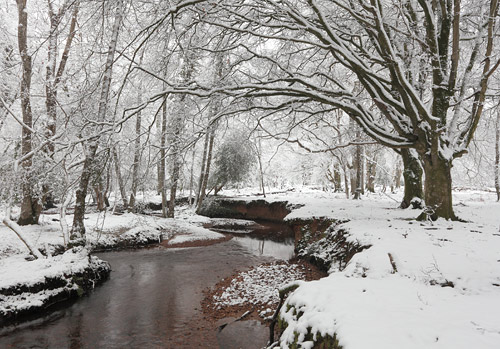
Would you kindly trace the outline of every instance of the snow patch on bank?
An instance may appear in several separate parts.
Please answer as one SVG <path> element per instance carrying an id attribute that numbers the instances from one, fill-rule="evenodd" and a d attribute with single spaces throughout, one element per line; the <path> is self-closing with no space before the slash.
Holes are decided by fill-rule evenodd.
<path id="1" fill-rule="evenodd" d="M 272 311 L 265 311 L 268 309 L 275 309 L 276 305 L 279 301 L 279 289 L 292 281 L 303 279 L 305 278 L 305 274 L 302 268 L 295 264 L 289 264 L 285 262 L 280 262 L 267 265 L 262 265 L 240 273 L 237 278 L 233 279 L 230 285 L 224 289 L 220 295 L 214 295 L 213 300 L 214 307 L 218 309 L 228 306 L 248 304 L 258 305 L 263 309 L 262 314 L 272 315 Z"/>
<path id="2" fill-rule="evenodd" d="M 86 249 L 76 248 L 67 251 L 63 254 L 54 257 L 27 261 L 20 255 L 16 255 L 0 260 L 0 314 L 3 320 L 14 317 L 27 311 L 39 310 L 48 306 L 55 300 L 63 300 L 71 297 L 71 293 L 81 294 L 85 293 L 84 284 L 93 283 L 104 277 L 100 273 L 109 274 L 109 265 L 95 256 L 89 256 Z M 76 280 L 75 277 L 82 277 L 89 273 L 88 279 Z"/>
<path id="3" fill-rule="evenodd" d="M 54 278 L 61 275 L 68 274 L 74 274 L 82 271 L 89 266 L 91 260 L 98 257 L 89 257 L 88 252 L 84 249 L 76 252 L 70 250 L 61 255 L 50 258 L 37 259 L 32 261 L 26 261 L 24 257 L 20 255 L 16 255 L 6 258 L 0 260 L 0 290 L 8 288 L 13 286 L 20 285 L 30 286 L 43 281 L 47 278 Z"/>
<path id="4" fill-rule="evenodd" d="M 171 235 L 176 235 L 167 243 L 170 245 L 174 245 L 183 243 L 196 241 L 217 240 L 224 238 L 224 234 L 217 233 L 210 230 L 193 224 L 188 222 L 180 221 L 176 221 L 172 220 L 166 229 Z"/>

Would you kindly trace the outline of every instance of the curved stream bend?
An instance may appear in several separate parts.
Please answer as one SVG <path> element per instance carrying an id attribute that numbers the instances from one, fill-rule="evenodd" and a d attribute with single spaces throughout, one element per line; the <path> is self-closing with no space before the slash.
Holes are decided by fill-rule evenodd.
<path id="1" fill-rule="evenodd" d="M 226 337 L 219 347 L 214 326 L 203 318 L 200 303 L 203 297 L 202 290 L 214 285 L 221 279 L 229 276 L 236 270 L 271 261 L 271 257 L 265 256 L 277 251 L 284 257 L 294 247 L 289 238 L 284 245 L 248 236 L 201 248 L 167 249 L 160 247 L 139 250 L 101 253 L 97 255 L 111 264 L 113 271 L 109 280 L 90 294 L 67 308 L 56 311 L 45 317 L 15 326 L 0 329 L 0 348 L 116 348 L 129 347 L 158 348 L 230 348 L 231 338 Z M 251 344 L 258 340 L 253 332 L 253 338 L 243 338 L 240 330 L 237 340 Z M 267 335 L 264 327 L 260 340 L 265 342 Z"/>

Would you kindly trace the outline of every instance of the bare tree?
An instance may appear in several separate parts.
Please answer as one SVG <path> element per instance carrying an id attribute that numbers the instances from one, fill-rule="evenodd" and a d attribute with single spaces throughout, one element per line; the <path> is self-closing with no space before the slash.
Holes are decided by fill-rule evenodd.
<path id="1" fill-rule="evenodd" d="M 162 109 L 161 117 L 160 148 L 160 154 L 158 176 L 158 184 L 162 199 L 162 216 L 167 218 L 167 213 L 168 203 L 166 191 L 165 181 L 166 165 L 166 145 L 167 123 L 167 99 L 165 98 L 163 102 Z"/>
<path id="2" fill-rule="evenodd" d="M 221 1 L 215 7 L 199 6 L 199 12 L 205 22 L 237 33 L 242 37 L 237 50 L 246 50 L 245 59 L 272 63 L 275 68 L 273 74 L 264 78 L 246 73 L 248 83 L 214 89 L 206 86 L 192 87 L 191 91 L 203 89 L 207 95 L 222 91 L 240 97 L 288 96 L 293 103 L 287 104 L 288 109 L 312 101 L 342 109 L 371 137 L 381 144 L 394 148 L 414 148 L 421 159 L 425 176 L 425 202 L 429 209 L 423 217 L 456 219 L 452 204 L 451 171 L 453 160 L 466 152 L 482 115 L 489 78 L 500 63 L 493 50 L 497 23 L 498 0 L 482 0 L 478 6 L 468 6 L 467 18 L 462 18 L 463 9 L 461 1 L 444 0 L 438 2 L 431 0 L 403 1 L 399 7 L 381 0 L 371 0 L 367 3 L 344 0 L 299 0 L 291 2 L 278 2 L 267 0 Z M 360 92 L 344 83 L 345 75 L 336 74 L 336 65 L 348 71 L 361 88 Z M 272 49 L 254 50 L 244 42 L 272 40 Z M 187 92 L 174 87 L 162 93 Z M 461 32 L 466 29 L 473 33 L 463 38 Z M 413 56 L 408 56 L 408 47 L 412 48 Z M 459 65 L 464 59 L 468 64 Z"/>
<path id="3" fill-rule="evenodd" d="M 58 10 L 55 9 L 52 1 L 47 0 L 50 25 L 47 53 L 46 76 L 45 86 L 46 98 L 45 104 L 48 118 L 46 132 L 46 137 L 49 138 L 56 134 L 58 101 L 57 99 L 58 89 L 64 74 L 69 56 L 73 40 L 76 33 L 76 26 L 79 8 L 79 1 L 70 2 L 66 0 Z M 61 58 L 57 63 L 58 49 L 58 40 L 62 18 L 70 7 L 73 7 L 68 34 Z M 53 206 L 53 196 L 51 192 L 49 183 L 43 184 L 43 202 L 45 206 L 49 207 Z M 52 142 L 44 149 L 50 159 L 53 159 L 56 145 Z"/>
<path id="4" fill-rule="evenodd" d="M 496 129 L 495 136 L 495 159 L 494 168 L 495 184 L 495 188 L 497 196 L 497 201 L 500 201 L 500 108 L 497 107 Z"/>
<path id="5" fill-rule="evenodd" d="M 22 65 L 21 100 L 22 113 L 23 119 L 21 151 L 23 156 L 32 152 L 33 126 L 33 119 L 30 96 L 31 92 L 32 58 L 28 51 L 28 17 L 27 0 L 16 0 L 18 11 L 18 44 Z M 31 156 L 22 162 L 22 194 L 21 213 L 18 222 L 19 225 L 37 224 L 41 210 L 41 206 L 40 201 L 33 189 L 34 188 L 32 168 L 33 162 Z"/>
<path id="6" fill-rule="evenodd" d="M 70 237 L 72 240 L 85 238 L 85 233 L 84 218 L 87 193 L 90 179 L 93 173 L 93 169 L 101 135 L 102 125 L 106 118 L 112 74 L 112 71 L 118 38 L 122 22 L 124 7 L 124 0 L 117 0 L 114 9 L 114 21 L 103 74 L 101 86 L 101 90 L 97 115 L 97 124 L 94 137 L 89 143 L 85 156 L 85 158 L 78 188 L 76 192 L 76 199 L 73 223 Z"/>

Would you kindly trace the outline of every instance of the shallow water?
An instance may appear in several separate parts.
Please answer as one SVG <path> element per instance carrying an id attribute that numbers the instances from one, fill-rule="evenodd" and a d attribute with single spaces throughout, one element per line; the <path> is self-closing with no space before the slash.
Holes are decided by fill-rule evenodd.
<path id="1" fill-rule="evenodd" d="M 235 270 L 270 261 L 270 255 L 285 259 L 290 249 L 289 242 L 281 243 L 248 237 L 238 238 L 206 247 L 179 249 L 165 249 L 161 247 L 129 251 L 101 253 L 97 255 L 111 264 L 113 270 L 109 280 L 94 290 L 90 295 L 79 300 L 70 306 L 53 312 L 47 316 L 15 326 L 0 329 L 0 348 L 204 348 L 232 348 L 231 339 L 224 337 L 224 343 L 218 344 L 215 328 L 203 319 L 200 302 L 203 298 L 203 290 L 216 284 L 220 279 L 230 276 Z M 251 344 L 252 337 L 245 340 Z M 238 340 L 244 339 L 238 333 Z"/>

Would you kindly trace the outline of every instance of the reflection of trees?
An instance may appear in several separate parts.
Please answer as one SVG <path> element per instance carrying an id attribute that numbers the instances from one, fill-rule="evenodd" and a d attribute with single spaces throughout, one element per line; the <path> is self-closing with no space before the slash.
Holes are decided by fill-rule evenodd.
<path id="1" fill-rule="evenodd" d="M 265 240 L 259 240 L 259 251 L 260 255 L 263 255 L 264 253 L 264 248 Z"/>
<path id="2" fill-rule="evenodd" d="M 70 348 L 73 349 L 78 349 L 82 347 L 81 339 L 82 319 L 82 313 L 79 313 L 71 323 L 70 326 L 69 330 Z"/>

